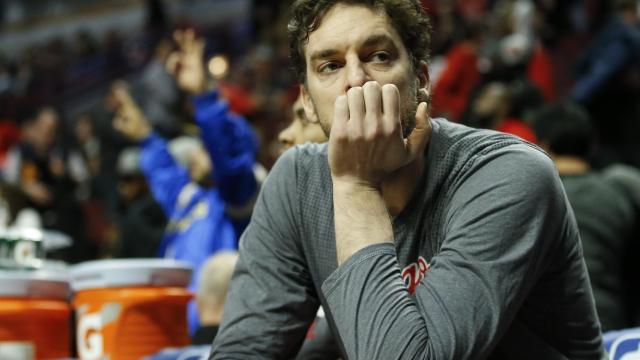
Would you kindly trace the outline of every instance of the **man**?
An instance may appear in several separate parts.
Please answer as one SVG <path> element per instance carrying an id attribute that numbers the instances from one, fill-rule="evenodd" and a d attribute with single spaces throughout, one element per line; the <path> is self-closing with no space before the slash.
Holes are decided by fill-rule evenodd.
<path id="1" fill-rule="evenodd" d="M 305 116 L 302 96 L 300 94 L 292 106 L 292 120 L 290 124 L 278 134 L 278 138 L 280 145 L 280 155 L 295 145 L 301 145 L 308 142 L 315 143 L 323 143 L 328 140 L 321 126 L 316 122 L 310 122 Z M 320 308 L 315 319 L 311 324 L 305 338 L 305 340 L 298 353 L 296 359 L 302 360 L 315 359 L 336 359 L 340 357 L 338 349 L 324 314 L 324 310 Z"/>
<path id="2" fill-rule="evenodd" d="M 222 324 L 213 346 L 212 359 L 245 358 L 293 358 L 320 303 L 324 308 L 346 359 L 436 358 L 603 359 L 602 341 L 576 227 L 551 160 L 538 149 L 512 136 L 429 119 L 426 103 L 417 104 L 419 89 L 428 89 L 428 21 L 417 0 L 346 1 L 300 0 L 293 3 L 293 19 L 289 24 L 293 63 L 300 77 L 306 116 L 320 123 L 329 137 L 329 145 L 305 145 L 286 152 L 273 168 L 260 194 L 250 223 L 240 241 L 239 258 L 226 303 Z"/>
<path id="3" fill-rule="evenodd" d="M 323 143 L 327 141 L 327 138 L 321 127 L 316 123 L 311 122 L 305 117 L 302 96 L 298 96 L 293 105 L 292 112 L 292 122 L 278 134 L 278 139 L 281 145 L 280 150 L 281 150 L 280 154 L 284 153 L 285 151 L 294 146 L 303 144 L 307 142 L 318 143 Z"/>
<path id="4" fill-rule="evenodd" d="M 526 86 L 522 81 L 517 81 L 510 85 L 500 82 L 490 82 L 479 89 L 478 96 L 472 100 L 464 122 L 467 126 L 490 129 L 512 134 L 532 143 L 536 143 L 535 135 L 529 126 L 522 120 L 523 114 L 518 109 L 519 98 L 528 95 L 517 90 L 522 89 Z M 536 96 L 526 96 L 530 99 Z"/>
<path id="5" fill-rule="evenodd" d="M 592 118 L 599 136 L 600 147 L 597 160 L 601 165 L 608 165 L 614 162 L 623 162 L 640 168 L 640 120 L 640 58 L 640 16 L 637 0 L 612 0 L 613 10 L 611 14 L 601 27 L 575 66 L 577 73 L 570 95 L 571 99 L 585 106 Z"/>
<path id="6" fill-rule="evenodd" d="M 211 344 L 217 333 L 225 302 L 228 287 L 238 255 L 236 251 L 221 251 L 209 257 L 202 267 L 201 275 L 198 281 L 196 296 L 200 325 L 192 338 L 192 344 L 186 347 L 178 348 L 166 348 L 155 354 L 145 357 L 145 360 L 168 360 L 205 359 L 210 352 Z"/>
<path id="7" fill-rule="evenodd" d="M 188 261 L 195 269 L 188 289 L 195 291 L 201 266 L 209 255 L 221 250 L 236 249 L 237 239 L 248 222 L 258 186 L 254 173 L 254 169 L 257 141 L 252 129 L 245 119 L 230 112 L 226 103 L 220 100 L 217 91 L 210 91 L 203 63 L 204 40 L 196 38 L 192 31 L 177 33 L 176 39 L 180 48 L 179 70 L 175 75 L 181 88 L 191 96 L 195 120 L 200 130 L 200 140 L 194 138 L 174 140 L 172 150 L 166 140 L 156 134 L 140 109 L 123 86 L 117 86 L 114 91 L 121 107 L 114 120 L 114 127 L 142 146 L 140 164 L 156 201 L 160 204 L 169 221 L 158 250 L 159 256 Z M 198 326 L 196 305 L 193 301 L 189 305 L 189 325 L 192 334 Z"/>
<path id="8" fill-rule="evenodd" d="M 198 313 L 201 326 L 192 338 L 193 345 L 211 345 L 211 344 L 217 333 L 223 310 L 229 283 L 231 279 L 237 259 L 237 253 L 233 251 L 223 251 L 211 256 L 204 264 L 198 284 L 196 299 L 198 306 Z"/>
<path id="9" fill-rule="evenodd" d="M 22 139 L 12 148 L 4 175 L 7 182 L 20 188 L 28 200 L 28 205 L 38 211 L 43 220 L 43 228 L 59 230 L 72 237 L 74 243 L 71 247 L 52 254 L 52 257 L 73 263 L 95 258 L 96 254 L 95 246 L 87 242 L 84 232 L 82 210 L 78 200 L 78 185 L 86 178 L 87 168 L 78 153 L 70 150 L 62 143 L 60 134 L 63 121 L 58 110 L 51 106 L 42 106 L 26 116 L 26 120 L 23 124 Z"/>
<path id="10" fill-rule="evenodd" d="M 122 150 L 118 158 L 116 169 L 119 177 L 118 184 L 118 205 L 117 209 L 118 235 L 118 241 L 113 250 L 113 256 L 117 258 L 148 258 L 156 256 L 159 245 L 163 236 L 167 220 L 162 208 L 153 198 L 143 173 L 140 167 L 140 149 L 136 147 L 130 147 Z"/>
<path id="11" fill-rule="evenodd" d="M 555 163 L 576 218 L 590 280 L 593 290 L 596 307 L 603 331 L 617 330 L 636 325 L 632 320 L 633 313 L 637 308 L 637 302 L 631 301 L 630 294 L 635 288 L 637 269 L 629 273 L 628 264 L 625 260 L 636 240 L 634 232 L 637 216 L 634 198 L 617 185 L 614 177 L 608 176 L 609 171 L 602 173 L 591 168 L 589 159 L 595 133 L 588 114 L 579 106 L 567 103 L 547 106 L 534 115 L 532 119 L 535 131 L 540 140 L 540 144 L 551 156 Z M 637 263 L 634 254 L 632 264 Z"/>

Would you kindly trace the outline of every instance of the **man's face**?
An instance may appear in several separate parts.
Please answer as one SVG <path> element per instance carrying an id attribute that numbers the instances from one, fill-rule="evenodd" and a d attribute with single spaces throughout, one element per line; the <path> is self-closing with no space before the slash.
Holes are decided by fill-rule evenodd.
<path id="1" fill-rule="evenodd" d="M 58 115 L 53 109 L 43 109 L 38 115 L 34 123 L 34 139 L 36 148 L 40 151 L 47 151 L 52 148 L 56 141 L 58 128 Z"/>
<path id="2" fill-rule="evenodd" d="M 478 97 L 473 104 L 473 110 L 475 113 L 485 115 L 502 113 L 506 105 L 507 100 L 507 89 L 503 84 L 497 83 L 491 83 L 483 89 Z"/>
<path id="3" fill-rule="evenodd" d="M 352 87 L 362 86 L 368 81 L 377 81 L 380 85 L 395 84 L 400 91 L 402 124 L 405 137 L 415 126 L 415 115 L 419 88 L 428 86 L 427 66 L 422 64 L 414 71 L 409 54 L 400 37 L 384 11 L 379 12 L 366 6 L 356 5 L 337 4 L 330 9 L 322 19 L 320 26 L 310 34 L 305 50 L 306 66 L 306 87 L 301 87 L 306 115 L 311 121 L 318 119 L 327 137 L 330 132 L 336 98 Z"/>
<path id="4" fill-rule="evenodd" d="M 141 193 L 145 186 L 145 179 L 141 176 L 132 175 L 128 176 L 124 176 L 119 179 L 117 189 L 119 194 L 123 201 L 128 202 L 133 201 Z"/>
<path id="5" fill-rule="evenodd" d="M 292 122 L 284 129 L 279 134 L 278 139 L 281 144 L 280 153 L 281 154 L 292 146 L 308 142 L 317 143 L 322 143 L 328 140 L 324 132 L 318 123 L 311 123 L 306 117 L 303 105 L 302 96 L 299 96 L 292 107 L 293 117 Z"/>

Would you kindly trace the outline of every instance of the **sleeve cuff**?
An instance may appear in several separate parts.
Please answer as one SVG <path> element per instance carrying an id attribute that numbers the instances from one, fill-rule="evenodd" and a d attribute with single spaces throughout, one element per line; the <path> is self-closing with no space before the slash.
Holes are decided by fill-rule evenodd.
<path id="1" fill-rule="evenodd" d="M 143 147 L 146 147 L 151 144 L 155 142 L 160 139 L 159 135 L 152 131 L 149 134 L 147 137 L 139 141 L 139 145 Z"/>
<path id="2" fill-rule="evenodd" d="M 216 90 L 210 90 L 212 91 L 207 91 L 201 94 L 192 96 L 191 100 L 195 108 L 202 108 L 214 103 L 218 100 L 219 96 L 219 92 Z"/>

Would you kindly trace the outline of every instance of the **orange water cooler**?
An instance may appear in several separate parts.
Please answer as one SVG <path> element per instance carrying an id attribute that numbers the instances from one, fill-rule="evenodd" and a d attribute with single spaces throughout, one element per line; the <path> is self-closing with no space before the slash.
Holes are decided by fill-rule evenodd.
<path id="1" fill-rule="evenodd" d="M 164 259 L 134 259 L 130 260 L 110 260 L 86 262 L 75 266 L 71 269 L 72 286 L 75 292 L 73 303 L 76 314 L 76 342 L 79 359 L 87 360 L 108 358 L 117 360 L 138 359 L 167 347 L 181 347 L 189 344 L 186 313 L 187 302 L 193 297 L 187 289 L 191 274 L 191 267 L 183 262 Z"/>
<path id="2" fill-rule="evenodd" d="M 69 303 L 70 291 L 68 278 L 64 269 L 54 270 L 34 270 L 30 271 L 0 270 L 0 353 L 7 358 L 10 351 L 16 358 L 27 359 L 31 358 L 44 359 L 51 359 L 68 358 L 71 354 L 71 333 L 70 329 L 71 311 Z"/>

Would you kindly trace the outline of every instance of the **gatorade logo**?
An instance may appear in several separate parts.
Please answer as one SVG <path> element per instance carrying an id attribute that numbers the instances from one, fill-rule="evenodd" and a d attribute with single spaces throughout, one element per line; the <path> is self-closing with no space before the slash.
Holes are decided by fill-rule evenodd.
<path id="1" fill-rule="evenodd" d="M 78 350 L 78 354 L 81 359 L 92 360 L 101 358 L 103 354 L 103 350 L 102 321 L 101 314 L 99 313 L 89 313 L 81 316 L 78 321 L 77 340 Z"/>
<path id="2" fill-rule="evenodd" d="M 311 340 L 313 340 L 316 336 L 316 335 L 315 331 L 317 326 L 317 322 L 321 319 L 325 318 L 325 314 L 322 306 L 320 306 L 317 312 L 316 318 L 314 321 L 310 326 L 307 332 L 306 339 Z"/>
<path id="3" fill-rule="evenodd" d="M 430 266 L 428 262 L 421 256 L 419 256 L 418 261 L 407 266 L 402 270 L 402 277 L 405 284 L 410 294 L 413 294 L 418 285 L 422 282 Z"/>

